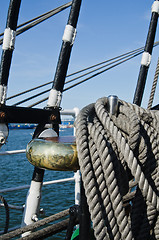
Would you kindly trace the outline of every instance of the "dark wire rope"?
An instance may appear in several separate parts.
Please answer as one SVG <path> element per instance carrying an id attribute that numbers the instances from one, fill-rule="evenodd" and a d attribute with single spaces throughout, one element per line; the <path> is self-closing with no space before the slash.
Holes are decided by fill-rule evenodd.
<path id="1" fill-rule="evenodd" d="M 53 9 L 45 13 L 38 16 L 23 23 L 17 26 L 17 29 L 22 27 L 32 22 L 34 22 L 34 21 L 39 19 L 43 17 L 48 15 L 49 14 L 55 11 L 55 10 L 59 8 L 60 7 Z M 0 34 L 0 37 L 4 35 L 4 32 Z M 68 2 L 68 4 L 72 4 L 72 2 Z"/>
<path id="2" fill-rule="evenodd" d="M 12 106 L 16 106 L 26 102 L 41 95 L 46 93 L 50 91 L 51 89 L 51 88 L 44 91 L 39 93 L 27 98 L 12 105 Z"/>
<path id="3" fill-rule="evenodd" d="M 101 71 L 77 83 L 72 85 L 69 87 L 64 89 L 64 91 L 71 89 L 71 88 L 80 84 L 106 71 L 132 58 L 137 56 L 142 53 L 143 53 L 143 49 L 142 51 L 140 51 L 137 49 L 132 51 L 130 51 L 134 53 L 125 54 L 126 56 L 114 61 L 99 68 L 97 68 L 85 74 L 79 76 L 66 82 L 65 84 L 69 83 L 87 75 L 98 70 L 108 66 L 119 61 L 121 61 L 121 62 L 103 70 L 104 71 Z M 46 93 L 50 91 L 50 89 L 48 89 L 44 91 L 34 95 L 30 97 L 16 103 L 12 106 L 16 106 L 28 101 L 41 95 Z M 50 83 L 52 82 L 44 84 L 32 89 L 34 90 L 42 86 L 44 86 Z M 156 47 L 159 43 L 159 42 L 155 43 L 155 45 Z M 29 92 L 31 90 L 28 90 L 23 93 Z M 125 59 L 127 60 L 122 61 L 120 60 Z M 15 96 L 23 94 L 21 93 L 22 94 L 18 94 Z M 31 106 L 32 108 L 32 105 L 28 106 L 30 107 Z M 45 100 L 49 98 L 45 98 Z M 144 48 L 139 48 L 142 49 Z M 39 100 L 38 103 L 39 105 Z M 124 55 L 123 53 L 122 55 Z M 114 57 L 113 59 L 115 59 Z M 11 97 L 10 98 L 11 100 Z M 42 101 L 43 103 L 43 100 Z"/>
<path id="4" fill-rule="evenodd" d="M 103 70 L 83 80 L 77 83 L 72 85 L 69 87 L 64 89 L 63 92 L 68 90 L 76 86 L 89 80 L 109 70 L 129 60 L 135 57 L 136 57 L 142 53 L 144 51 L 140 51 L 142 52 L 137 53 L 134 55 L 120 62 L 115 64 L 112 66 L 110 66 L 110 67 Z M 47 100 L 49 98 L 47 97 L 39 101 L 28 106 L 29 107 L 33 107 Z"/>
<path id="5" fill-rule="evenodd" d="M 118 57 L 116 58 L 117 60 L 111 62 L 104 65 L 93 70 L 79 76 L 70 80 L 66 81 L 65 85 L 66 84 L 67 84 L 76 80 L 87 75 L 89 75 L 89 74 L 101 69 L 108 66 L 121 60 L 133 55 L 135 53 L 141 52 L 141 50 L 136 51 L 134 52 L 133 50 L 133 53 L 127 54 L 127 55 L 122 57 L 118 59 Z M 96 64 L 97 67 L 99 64 Z M 109 61 L 104 61 L 107 62 Z M 114 57 L 113 59 L 115 59 Z"/>
<path id="6" fill-rule="evenodd" d="M 140 48 L 133 50 L 123 54 L 119 55 L 118 56 L 104 61 L 99 63 L 83 69 L 71 74 L 67 75 L 67 77 L 69 77 L 73 75 L 77 74 L 90 69 L 100 65 L 106 63 L 110 61 L 112 61 L 116 59 L 127 55 L 131 53 L 133 53 L 137 51 L 143 50 L 144 48 L 145 47 L 140 47 Z"/>
<path id="7" fill-rule="evenodd" d="M 53 9 L 49 11 L 36 17 L 25 22 L 17 26 L 17 29 L 26 25 L 30 23 L 35 21 L 36 20 L 40 19 L 40 18 L 49 14 L 49 13 L 53 13 L 51 12 L 55 10 L 56 9 Z M 4 35 L 4 32 L 0 34 L 0 37 Z"/>
<path id="8" fill-rule="evenodd" d="M 51 83 L 53 82 L 51 81 L 49 82 L 48 82 L 44 84 L 38 86 L 27 90 L 17 94 L 11 96 L 6 99 L 6 100 L 10 100 L 11 99 L 19 96 L 25 94 L 34 90 L 36 90 L 40 88 L 50 84 Z"/>
<path id="9" fill-rule="evenodd" d="M 75 72 L 66 76 L 67 77 L 69 77 L 82 72 L 90 69 L 103 64 L 111 61 L 116 59 L 130 54 L 133 53 L 137 52 L 144 49 L 144 47 L 140 47 L 140 48 L 133 50 L 123 54 L 119 55 L 118 56 L 104 61 L 99 63 L 83 69 Z M 27 90 L 17 94 L 11 96 L 6 99 L 6 100 L 10 100 L 11 99 L 27 93 L 42 87 L 52 83 L 52 81 L 50 81 L 46 83 L 33 88 Z M 80 78 L 80 76 L 71 80 L 67 81 L 66 81 L 65 85 L 66 84 L 75 80 L 79 78 Z M 159 43 L 159 41 L 155 43 L 154 46 L 154 47 L 158 45 Z M 84 74 L 87 75 L 88 75 L 88 73 Z"/>
<path id="10" fill-rule="evenodd" d="M 39 104 L 49 99 L 48 98 L 48 97 L 45 98 L 40 100 L 26 107 L 31 108 L 38 105 Z"/>
<path id="11" fill-rule="evenodd" d="M 93 78 L 99 75 L 100 74 L 104 73 L 104 72 L 113 68 L 131 59 L 141 54 L 143 51 L 142 51 L 138 53 L 120 62 L 115 64 L 114 65 L 107 68 L 89 77 L 75 84 L 74 84 L 67 88 L 65 88 L 63 92 L 68 90 L 80 84 Z"/>
<path id="12" fill-rule="evenodd" d="M 144 47 L 139 47 L 141 48 L 138 48 L 134 50 L 128 52 L 117 56 L 117 57 L 112 58 L 99 63 L 83 69 L 71 74 L 67 75 L 67 77 L 69 77 L 73 75 L 77 74 L 90 69 L 97 66 L 105 63 L 116 59 L 122 57 L 131 53 L 133 53 L 137 52 L 141 50 L 144 50 Z M 159 45 L 159 41 L 158 41 L 154 43 L 154 47 L 158 46 Z"/>
<path id="13" fill-rule="evenodd" d="M 59 7 L 52 10 L 44 16 L 33 22 L 32 22 L 21 28 L 16 31 L 16 36 L 17 36 L 33 27 L 46 20 L 56 14 L 62 11 L 71 6 L 72 2 L 70 2 L 68 3 L 63 5 Z M 3 38 L 1 38 L 0 40 L 0 44 L 1 46 L 3 42 Z"/>
<path id="14" fill-rule="evenodd" d="M 95 67 L 111 61 L 117 59 L 118 59 L 119 60 L 113 61 L 115 62 L 118 61 L 123 58 L 120 57 L 128 56 L 127 55 L 129 56 L 134 53 L 139 52 L 139 51 L 145 49 L 142 47 L 137 49 L 136 49 L 132 51 L 128 52 L 124 54 L 122 54 L 118 56 L 107 60 L 91 66 L 86 68 L 73 73 L 66 76 L 67 77 L 69 77 L 85 71 Z M 53 82 L 51 81 L 50 81 L 46 83 L 33 88 L 27 90 L 17 94 L 11 96 L 6 99 L 9 100 L 11 99 L 27 93 L 40 88 L 50 84 Z M 113 62 L 112 63 L 110 63 L 94 70 L 85 74 L 81 75 L 80 76 L 70 80 L 66 81 L 65 85 L 66 84 L 69 83 L 75 80 L 77 80 L 77 79 L 89 74 L 90 73 L 91 73 L 105 67 L 106 66 L 112 64 Z M 118 58 L 120 58 L 120 59 L 119 59 Z"/>
<path id="15" fill-rule="evenodd" d="M 99 68 L 97 68 L 85 74 L 81 75 L 78 77 L 68 81 L 65 83 L 69 83 L 76 80 L 89 74 L 103 68 L 113 64 L 122 60 L 129 57 L 130 56 L 134 55 L 134 52 L 132 55 L 132 53 L 130 54 L 125 57 L 123 57 L 114 61 Z M 50 89 L 48 89 L 40 93 L 34 95 L 18 102 L 13 105 L 14 106 L 16 106 L 28 101 L 41 95 L 46 93 L 46 92 L 50 91 L 51 87 Z M 138 52 L 140 51 L 137 52 L 142 53 L 143 51 Z"/>

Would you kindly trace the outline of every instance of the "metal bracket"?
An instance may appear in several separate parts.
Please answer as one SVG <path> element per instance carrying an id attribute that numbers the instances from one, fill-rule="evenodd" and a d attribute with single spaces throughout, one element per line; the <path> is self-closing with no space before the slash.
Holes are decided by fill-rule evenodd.
<path id="1" fill-rule="evenodd" d="M 108 111 L 110 114 L 111 115 L 116 115 L 118 108 L 118 97 L 114 95 L 110 95 L 109 97 L 108 95 Z"/>

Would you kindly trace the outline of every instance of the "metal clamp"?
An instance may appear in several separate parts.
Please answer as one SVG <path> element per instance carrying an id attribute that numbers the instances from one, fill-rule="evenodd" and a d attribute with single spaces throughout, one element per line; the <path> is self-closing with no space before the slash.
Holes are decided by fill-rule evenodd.
<path id="1" fill-rule="evenodd" d="M 114 95 L 110 95 L 109 97 L 108 95 L 108 111 L 110 114 L 111 115 L 116 115 L 118 108 L 118 97 Z"/>

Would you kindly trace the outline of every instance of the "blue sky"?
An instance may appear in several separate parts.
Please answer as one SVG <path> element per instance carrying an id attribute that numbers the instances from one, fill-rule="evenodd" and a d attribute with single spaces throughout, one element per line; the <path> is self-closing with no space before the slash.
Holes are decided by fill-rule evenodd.
<path id="1" fill-rule="evenodd" d="M 69 65 L 68 74 L 97 63 L 143 46 L 145 45 L 151 14 L 151 8 L 153 1 L 149 0 L 117 1 L 113 1 L 101 0 L 97 1 L 89 0 L 83 0 L 81 8 L 80 15 L 77 27 L 77 36 L 72 50 L 70 63 Z M 19 92 L 44 83 L 53 80 L 57 62 L 61 46 L 63 33 L 68 17 L 70 8 L 58 14 L 34 28 L 17 37 L 16 40 L 15 50 L 13 56 L 8 88 L 8 97 Z M 136 58 L 113 69 L 108 71 L 89 81 L 64 93 L 61 106 L 66 109 L 76 107 L 82 108 L 90 103 L 95 102 L 98 98 L 112 94 L 116 95 L 121 99 L 132 102 L 139 71 L 141 58 L 141 55 Z M 59 6 L 67 2 L 66 0 L 22 0 L 18 24 L 30 19 Z M 152 60 L 148 76 L 148 80 L 142 106 L 147 107 L 148 100 L 158 57 L 159 47 L 156 47 L 153 52 Z M 0 32 L 4 32 L 6 22 L 9 0 L 0 0 Z M 156 94 L 154 105 L 159 102 L 159 94 Z M 158 41 L 158 31 L 157 31 L 155 40 Z M 45 101 L 40 107 L 47 106 Z M 8 104 L 14 103 L 12 100 Z M 17 101 L 22 98 L 16 98 Z M 40 99 L 36 98 L 37 102 Z M 0 48 L 0 55 L 2 51 Z"/>

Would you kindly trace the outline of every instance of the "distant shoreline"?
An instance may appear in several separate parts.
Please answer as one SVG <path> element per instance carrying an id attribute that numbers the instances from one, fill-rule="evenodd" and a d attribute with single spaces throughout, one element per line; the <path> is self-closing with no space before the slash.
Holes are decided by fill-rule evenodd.
<path id="1" fill-rule="evenodd" d="M 20 124 L 16 124 L 12 123 L 14 124 L 9 123 L 8 125 L 9 129 L 14 129 L 12 130 L 17 129 L 35 129 L 37 125 L 38 124 L 24 124 L 18 123 Z M 60 125 L 59 123 L 59 127 L 62 128 L 72 128 L 74 127 L 73 122 L 74 121 L 62 121 Z"/>

